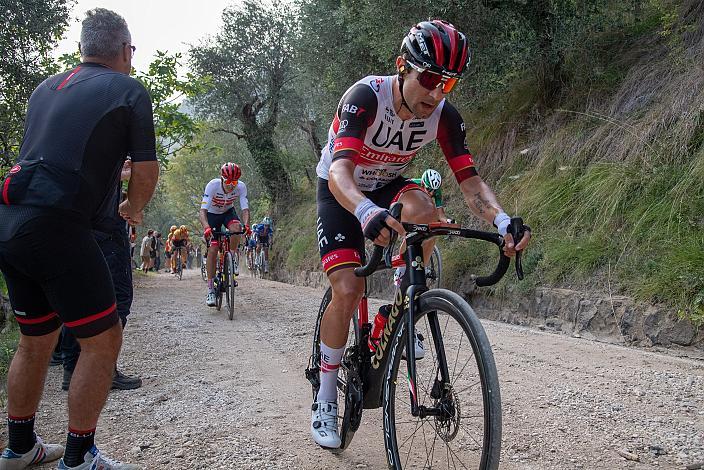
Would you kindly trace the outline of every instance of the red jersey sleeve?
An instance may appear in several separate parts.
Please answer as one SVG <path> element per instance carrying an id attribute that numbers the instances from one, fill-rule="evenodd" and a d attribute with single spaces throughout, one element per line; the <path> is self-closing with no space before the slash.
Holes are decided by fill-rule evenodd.
<path id="1" fill-rule="evenodd" d="M 445 157 L 459 184 L 469 178 L 478 175 L 472 156 L 469 151 L 466 144 L 466 134 L 465 125 L 461 116 L 454 106 L 446 101 L 442 110 L 438 126 L 437 136 L 437 140 L 440 145 Z"/>

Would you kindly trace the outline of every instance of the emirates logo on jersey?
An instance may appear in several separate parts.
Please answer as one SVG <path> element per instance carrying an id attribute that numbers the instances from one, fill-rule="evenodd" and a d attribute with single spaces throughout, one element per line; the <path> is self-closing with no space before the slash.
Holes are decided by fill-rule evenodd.
<path id="1" fill-rule="evenodd" d="M 9 170 L 9 174 L 14 174 L 18 173 L 21 169 L 21 167 L 18 163 L 17 165 L 15 165 Z"/>

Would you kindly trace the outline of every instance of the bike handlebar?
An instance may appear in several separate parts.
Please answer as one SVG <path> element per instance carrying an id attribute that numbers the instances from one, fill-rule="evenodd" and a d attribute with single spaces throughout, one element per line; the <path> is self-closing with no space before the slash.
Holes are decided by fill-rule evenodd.
<path id="1" fill-rule="evenodd" d="M 440 223 L 418 224 L 402 222 L 407 233 L 406 238 L 407 245 L 425 239 L 441 235 L 449 235 L 486 241 L 495 244 L 499 250 L 499 261 L 494 271 L 487 276 L 480 276 L 473 278 L 478 287 L 486 287 L 497 283 L 506 273 L 510 265 L 510 258 L 503 253 L 504 239 L 499 233 L 462 228 L 455 224 Z M 359 277 L 365 277 L 380 269 L 391 268 L 392 247 L 396 237 L 392 237 L 391 243 L 386 247 L 375 245 L 374 250 L 367 264 L 354 270 L 355 275 Z M 524 225 L 521 218 L 516 217 L 511 220 L 509 231 L 512 235 L 516 244 L 520 241 L 528 227 Z M 396 203 L 390 209 L 391 215 L 399 221 L 402 208 L 402 204 Z M 523 280 L 523 271 L 519 251 L 516 258 L 516 270 L 518 278 Z"/>
<path id="2" fill-rule="evenodd" d="M 224 231 L 216 231 L 214 230 L 210 233 L 214 236 L 227 236 L 227 237 L 235 235 L 241 235 L 245 233 L 245 231 L 242 231 L 232 232 L 228 230 Z"/>

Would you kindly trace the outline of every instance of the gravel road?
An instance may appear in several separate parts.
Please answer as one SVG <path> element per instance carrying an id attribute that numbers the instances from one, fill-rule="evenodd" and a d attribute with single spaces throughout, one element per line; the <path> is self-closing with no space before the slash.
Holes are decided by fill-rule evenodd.
<path id="1" fill-rule="evenodd" d="M 309 355 L 313 324 L 322 291 L 241 276 L 239 306 L 234 321 L 204 304 L 205 286 L 197 271 L 187 271 L 180 282 L 167 274 L 138 276 L 133 311 L 126 332 L 119 366 L 127 373 L 141 375 L 145 386 L 135 391 L 112 391 L 100 421 L 96 442 L 108 455 L 152 469 L 386 469 L 379 410 L 365 411 L 362 425 L 350 448 L 337 456 L 316 446 L 309 437 L 310 386 L 302 374 Z M 593 469 L 704 468 L 704 362 L 697 359 L 600 343 L 486 321 L 484 325 L 493 344 L 500 378 L 503 407 L 503 445 L 501 469 Z M 37 421 L 37 430 L 47 441 L 63 441 L 66 423 L 66 393 L 60 390 L 61 368 L 51 367 Z M 372 311 L 381 302 L 372 302 Z M 0 436 L 6 442 L 6 429 Z"/>

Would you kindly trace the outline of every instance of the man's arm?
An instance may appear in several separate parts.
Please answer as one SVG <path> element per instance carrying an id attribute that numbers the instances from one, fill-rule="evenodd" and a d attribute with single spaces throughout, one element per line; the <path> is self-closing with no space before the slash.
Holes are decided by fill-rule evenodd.
<path id="1" fill-rule="evenodd" d="M 248 208 L 242 210 L 242 214 L 243 224 L 247 226 L 249 226 L 250 215 L 250 211 Z M 242 230 L 244 230 L 244 227 L 242 227 Z"/>
<path id="2" fill-rule="evenodd" d="M 205 229 L 209 228 L 209 225 L 207 219 L 207 210 L 205 209 L 200 209 L 199 212 L 198 217 L 203 229 L 205 230 Z"/>
<path id="3" fill-rule="evenodd" d="M 504 250 L 506 255 L 511 256 L 515 255 L 516 251 L 523 250 L 529 243 L 531 236 L 530 232 L 526 230 L 525 235 L 519 244 L 514 247 L 514 242 L 511 234 L 505 231 L 511 219 L 500 206 L 494 193 L 488 185 L 477 175 L 465 180 L 460 184 L 460 188 L 468 207 L 478 217 L 495 226 L 504 237 L 506 244 Z"/>
<path id="4" fill-rule="evenodd" d="M 143 217 L 143 210 L 152 197 L 158 180 L 159 172 L 159 166 L 157 161 L 141 161 L 132 163 L 131 173 L 127 193 L 127 199 L 120 204 L 119 213 L 124 217 L 132 224 L 140 224 Z"/>

